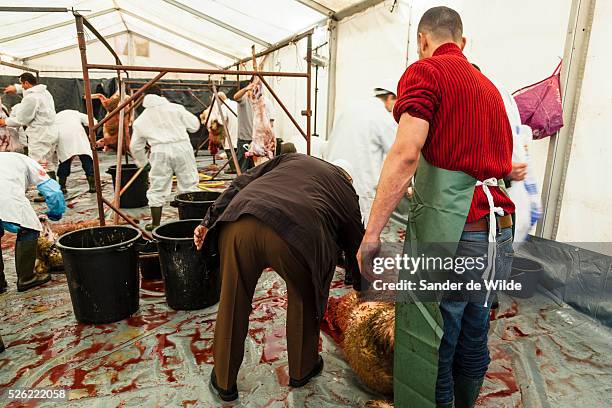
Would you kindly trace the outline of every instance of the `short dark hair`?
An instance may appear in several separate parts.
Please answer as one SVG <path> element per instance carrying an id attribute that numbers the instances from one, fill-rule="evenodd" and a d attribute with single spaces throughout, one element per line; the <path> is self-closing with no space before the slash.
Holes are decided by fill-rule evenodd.
<path id="1" fill-rule="evenodd" d="M 32 85 L 37 85 L 37 78 L 32 74 L 28 72 L 24 73 L 22 73 L 19 77 L 20 82 L 27 82 L 31 84 Z"/>
<path id="2" fill-rule="evenodd" d="M 451 39 L 456 42 L 461 40 L 463 33 L 463 25 L 460 15 L 453 9 L 443 6 L 431 8 L 425 12 L 420 21 L 417 30 L 421 33 L 427 33 L 440 40 Z"/>
<path id="3" fill-rule="evenodd" d="M 152 94 L 160 96 L 162 95 L 162 91 L 159 85 L 152 85 L 144 91 L 144 93 L 145 95 Z"/>

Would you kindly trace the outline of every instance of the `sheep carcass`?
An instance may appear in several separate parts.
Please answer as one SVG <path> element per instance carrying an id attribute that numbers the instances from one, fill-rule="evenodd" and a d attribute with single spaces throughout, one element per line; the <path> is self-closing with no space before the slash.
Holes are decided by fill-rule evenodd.
<path id="1" fill-rule="evenodd" d="M 249 150 L 245 155 L 269 159 L 273 159 L 276 146 L 276 139 L 270 121 L 262 91 L 262 82 L 257 78 L 254 83 L 255 85 L 249 96 L 253 111 L 253 130 L 252 141 Z"/>

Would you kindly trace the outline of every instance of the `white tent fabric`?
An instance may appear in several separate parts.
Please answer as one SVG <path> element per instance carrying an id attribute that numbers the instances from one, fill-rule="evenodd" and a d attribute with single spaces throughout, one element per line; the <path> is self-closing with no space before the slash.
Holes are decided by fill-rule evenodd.
<path id="1" fill-rule="evenodd" d="M 189 53 L 200 60 L 209 61 L 211 66 L 226 66 L 238 59 L 249 55 L 253 43 L 260 50 L 316 24 L 325 18 L 324 9 L 336 12 L 359 3 L 359 0 L 286 0 L 282 1 L 274 0 L 164 0 L 139 1 L 135 0 L 57 0 L 52 4 L 44 0 L 17 0 L 0 6 L 23 7 L 59 7 L 72 8 L 85 16 L 103 36 L 111 36 L 128 31 L 183 52 Z M 70 12 L 2 12 L 3 22 L 0 32 L 0 54 L 25 61 L 76 44 L 74 20 Z"/>

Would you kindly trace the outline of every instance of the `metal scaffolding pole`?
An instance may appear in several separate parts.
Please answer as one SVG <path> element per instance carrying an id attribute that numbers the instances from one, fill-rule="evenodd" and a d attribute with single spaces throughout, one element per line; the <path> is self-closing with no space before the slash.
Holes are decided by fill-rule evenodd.
<path id="1" fill-rule="evenodd" d="M 88 121 L 89 137 L 92 150 L 94 165 L 94 176 L 96 187 L 96 193 L 100 225 L 105 226 L 104 203 L 108 206 L 119 216 L 123 218 L 132 225 L 138 227 L 136 223 L 120 211 L 117 207 L 116 199 L 126 188 L 121 189 L 115 196 L 115 203 L 111 203 L 102 196 L 99 162 L 96 146 L 96 130 L 121 111 L 124 114 L 136 106 L 144 93 L 149 87 L 156 83 L 167 73 L 185 73 L 211 75 L 234 75 L 238 77 L 237 85 L 239 86 L 239 75 L 258 75 L 307 140 L 307 153 L 310 154 L 311 146 L 311 85 L 312 71 L 311 67 L 312 57 L 312 30 L 294 37 L 289 41 L 274 46 L 260 54 L 265 55 L 301 39 L 307 37 L 307 72 L 279 72 L 257 71 L 256 67 L 251 71 L 240 71 L 240 62 L 235 63 L 237 70 L 223 69 L 207 69 L 164 67 L 154 67 L 122 65 L 114 51 L 106 42 L 101 40 L 118 61 L 116 65 L 89 64 L 87 60 L 84 26 L 93 32 L 98 38 L 103 37 L 83 16 L 75 12 L 74 14 L 82 66 Z M 91 95 L 91 84 L 89 78 L 89 70 L 117 70 L 120 85 L 125 91 L 125 85 L 133 81 L 121 81 L 120 72 L 138 71 L 143 72 L 157 72 L 156 76 L 146 82 L 135 92 L 129 89 L 131 95 L 124 100 L 120 100 L 118 106 L 94 126 L 93 105 Z M 306 108 L 302 113 L 308 119 L 305 133 L 268 84 L 262 78 L 267 76 L 279 77 L 306 78 L 307 95 Z M 213 81 L 212 85 L 214 98 L 211 107 L 218 98 L 216 86 Z M 240 171 L 235 153 L 232 148 L 232 157 L 240 175 Z M 188 86 L 184 90 L 193 94 L 193 90 L 188 87 L 193 84 L 185 83 L 178 83 L 182 86 Z M 220 110 L 222 100 L 217 103 Z M 147 238 L 151 235 L 143 232 Z"/>
<path id="2" fill-rule="evenodd" d="M 306 139 L 307 145 L 307 155 L 311 155 L 311 128 L 312 124 L 311 121 L 312 111 L 311 107 L 312 75 L 312 34 L 309 34 L 307 38 L 307 52 L 306 56 L 307 66 L 307 86 L 306 84 L 307 91 L 306 98 L 307 104 L 305 116 L 307 121 L 306 124 L 306 131 L 307 135 Z"/>
<path id="3" fill-rule="evenodd" d="M 80 54 L 83 73 L 84 88 L 88 121 L 88 126 L 89 138 L 92 152 L 94 167 L 94 175 L 96 190 L 98 213 L 100 226 L 105 226 L 105 218 L 103 204 L 102 190 L 100 178 L 99 162 L 96 145 L 96 131 L 94 121 L 93 105 L 91 95 L 91 87 L 87 65 L 86 44 L 83 21 L 84 19 L 81 15 L 75 14 L 76 29 Z"/>

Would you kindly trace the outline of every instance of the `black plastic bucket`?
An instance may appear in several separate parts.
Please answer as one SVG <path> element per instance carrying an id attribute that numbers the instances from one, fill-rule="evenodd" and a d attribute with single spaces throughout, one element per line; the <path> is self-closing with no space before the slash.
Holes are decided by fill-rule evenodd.
<path id="1" fill-rule="evenodd" d="M 530 259 L 519 257 L 513 257 L 512 269 L 510 279 L 517 283 L 521 283 L 521 290 L 507 291 L 505 292 L 510 295 L 521 298 L 531 298 L 535 294 L 539 280 L 543 272 L 542 266 L 537 262 Z"/>
<path id="2" fill-rule="evenodd" d="M 191 310 L 200 309 L 213 305 L 218 302 L 220 293 L 220 281 L 217 270 L 209 270 L 203 251 L 197 251 L 193 239 L 194 230 L 200 224 L 201 219 L 195 220 L 191 219 L 167 223 L 156 228 L 153 232 L 153 236 L 158 242 L 160 264 L 165 283 L 165 290 L 167 303 L 174 310 Z"/>
<path id="3" fill-rule="evenodd" d="M 141 238 L 141 231 L 129 226 L 108 226 L 84 229 L 68 233 L 59 238 L 57 245 L 62 254 L 73 308 L 76 319 L 80 322 L 98 324 L 114 322 L 128 317 L 137 311 L 139 306 L 139 294 L 138 257 L 136 244 Z"/>
<path id="4" fill-rule="evenodd" d="M 148 205 L 146 194 L 148 186 L 148 170 L 143 170 L 136 179 L 126 190 L 120 197 L 120 208 L 140 208 Z M 121 188 L 127 184 L 138 171 L 139 167 L 134 164 L 123 164 L 121 167 Z M 113 165 L 108 168 L 107 173 L 112 176 L 113 184 L 115 186 L 116 174 L 116 170 L 117 166 Z"/>
<path id="5" fill-rule="evenodd" d="M 158 248 L 156 242 L 150 241 L 139 250 L 139 256 L 138 265 L 141 277 L 146 280 L 157 280 L 162 279 L 161 269 L 159 259 Z"/>
<path id="6" fill-rule="evenodd" d="M 179 220 L 188 220 L 195 219 L 202 220 L 206 214 L 208 209 L 221 194 L 220 192 L 198 191 L 200 192 L 194 192 L 178 194 L 171 203 L 171 206 L 178 208 L 179 216 Z"/>

